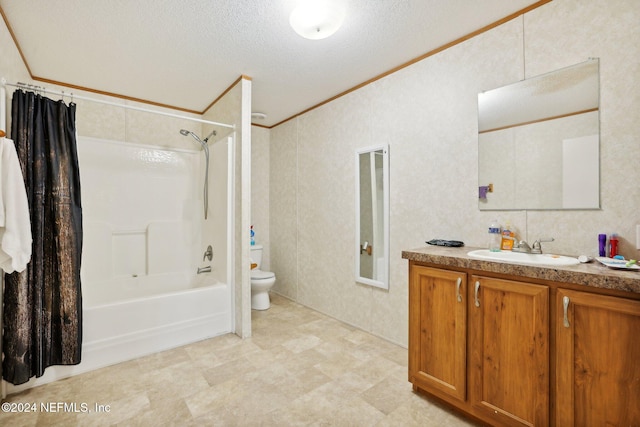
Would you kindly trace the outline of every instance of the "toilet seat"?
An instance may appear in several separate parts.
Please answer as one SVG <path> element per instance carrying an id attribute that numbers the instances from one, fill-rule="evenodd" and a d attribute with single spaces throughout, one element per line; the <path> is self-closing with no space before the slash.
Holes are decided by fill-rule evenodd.
<path id="1" fill-rule="evenodd" d="M 275 277 L 275 273 L 267 271 L 257 270 L 259 269 L 255 269 L 251 271 L 251 280 L 262 280 L 271 279 Z"/>

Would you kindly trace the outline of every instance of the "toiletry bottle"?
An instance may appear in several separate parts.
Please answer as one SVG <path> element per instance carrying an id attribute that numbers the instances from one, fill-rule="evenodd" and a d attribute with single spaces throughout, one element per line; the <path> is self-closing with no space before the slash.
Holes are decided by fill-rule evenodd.
<path id="1" fill-rule="evenodd" d="M 501 250 L 512 250 L 515 236 L 514 232 L 510 230 L 510 225 L 508 222 L 502 232 L 501 246 Z"/>
<path id="2" fill-rule="evenodd" d="M 605 257 L 606 255 L 606 234 L 600 234 L 598 235 L 599 249 L 599 256 L 601 257 Z"/>
<path id="3" fill-rule="evenodd" d="M 615 257 L 618 253 L 617 247 L 618 245 L 618 239 L 617 234 L 613 234 L 610 236 L 609 243 L 610 248 L 609 253 L 609 257 L 611 258 Z"/>
<path id="4" fill-rule="evenodd" d="M 253 229 L 253 225 L 251 225 L 250 232 L 250 244 L 251 246 L 255 245 L 255 233 Z"/>
<path id="5" fill-rule="evenodd" d="M 488 246 L 490 251 L 499 252 L 501 247 L 501 228 L 497 221 L 498 220 L 493 220 L 491 224 L 488 229 L 489 237 L 489 244 Z"/>

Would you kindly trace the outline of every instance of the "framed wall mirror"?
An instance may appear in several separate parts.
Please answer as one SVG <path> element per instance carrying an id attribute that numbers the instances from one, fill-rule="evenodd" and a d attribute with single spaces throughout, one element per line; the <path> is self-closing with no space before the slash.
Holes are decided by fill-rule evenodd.
<path id="1" fill-rule="evenodd" d="M 478 95 L 479 133 L 478 141 L 479 165 L 479 186 L 478 193 L 480 210 L 531 210 L 596 209 L 600 208 L 599 129 L 599 59 L 592 60 L 496 89 L 483 92 Z"/>
<path id="2" fill-rule="evenodd" d="M 356 185 L 356 231 L 355 254 L 355 272 L 356 282 L 385 289 L 389 289 L 389 150 L 388 145 L 379 145 L 358 150 L 355 157 Z"/>

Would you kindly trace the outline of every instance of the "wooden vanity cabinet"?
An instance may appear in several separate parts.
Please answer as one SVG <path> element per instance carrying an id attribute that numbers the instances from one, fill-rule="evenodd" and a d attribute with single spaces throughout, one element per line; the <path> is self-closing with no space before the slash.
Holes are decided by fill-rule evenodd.
<path id="1" fill-rule="evenodd" d="M 466 402 L 466 351 L 467 329 L 467 306 L 466 301 L 467 273 L 432 268 L 413 264 L 410 271 L 409 298 L 409 380 L 416 387 L 429 391 L 435 395 L 448 401 Z"/>
<path id="2" fill-rule="evenodd" d="M 548 425 L 549 356 L 548 287 L 473 275 L 469 281 L 467 273 L 412 264 L 410 269 L 409 310 L 409 380 L 414 386 L 449 402 L 471 415 L 501 425 Z"/>
<path id="3" fill-rule="evenodd" d="M 572 427 L 595 426 L 640 426 L 640 294 L 580 285 L 573 282 L 557 282 L 546 279 L 519 280 L 519 276 L 507 273 L 492 273 L 466 268 L 409 260 L 409 380 L 416 390 L 424 391 L 443 400 L 470 416 L 494 426 L 545 426 Z"/>
<path id="4" fill-rule="evenodd" d="M 469 376 L 470 390 L 469 399 L 475 415 L 502 425 L 527 426 L 544 426 L 549 424 L 549 288 L 546 286 L 473 275 L 470 282 L 469 304 L 469 346 L 470 368 Z"/>
<path id="5" fill-rule="evenodd" d="M 640 426 L 640 301 L 563 289 L 558 289 L 556 300 L 555 399 L 556 425 L 565 427 L 576 426 Z"/>

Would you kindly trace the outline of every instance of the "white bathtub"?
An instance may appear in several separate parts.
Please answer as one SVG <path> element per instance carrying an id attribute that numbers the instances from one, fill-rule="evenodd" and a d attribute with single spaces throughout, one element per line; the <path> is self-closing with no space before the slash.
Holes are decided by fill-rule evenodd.
<path id="1" fill-rule="evenodd" d="M 46 369 L 44 375 L 19 386 L 7 385 L 7 392 L 12 393 L 74 375 L 230 332 L 232 315 L 229 311 L 231 295 L 230 286 L 217 281 L 212 273 L 204 273 L 199 275 L 169 274 L 124 278 L 83 284 L 83 343 L 81 364 L 73 366 L 53 366 Z"/>

